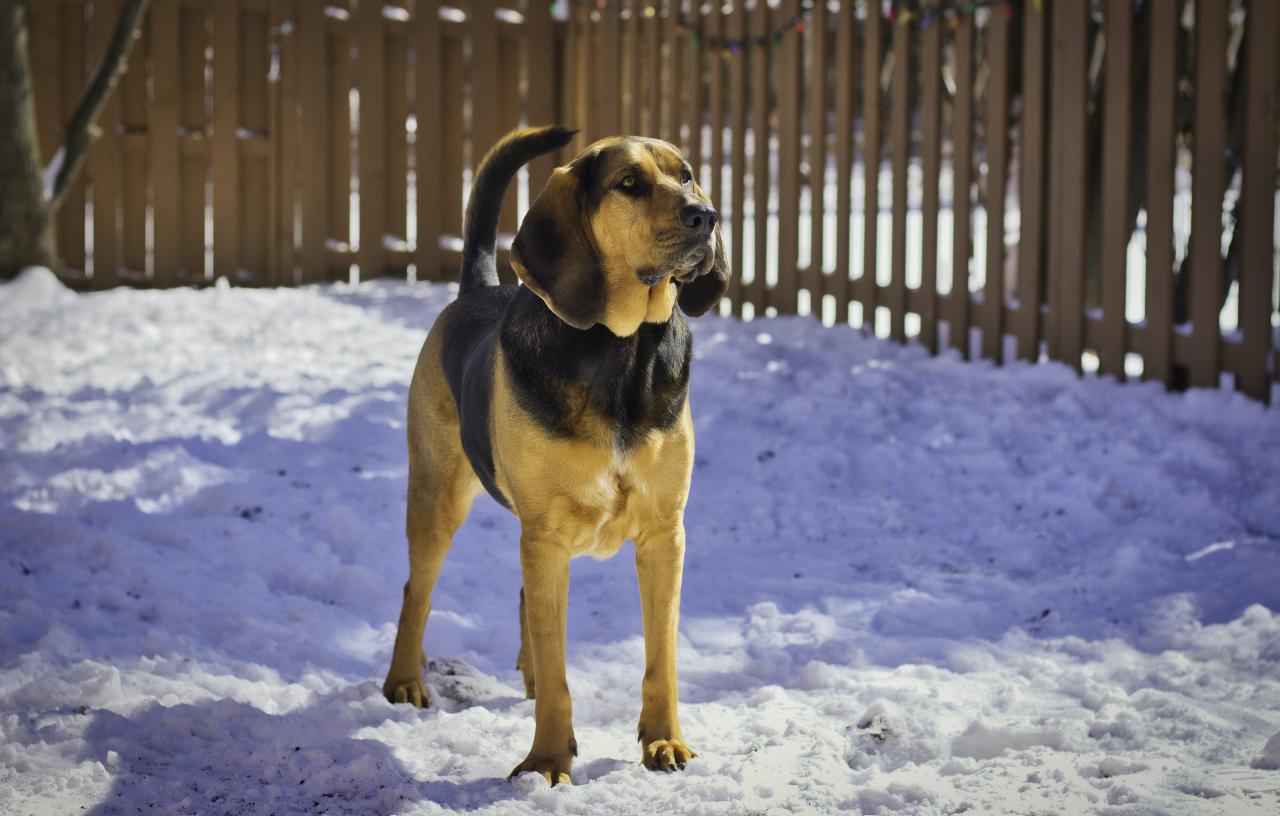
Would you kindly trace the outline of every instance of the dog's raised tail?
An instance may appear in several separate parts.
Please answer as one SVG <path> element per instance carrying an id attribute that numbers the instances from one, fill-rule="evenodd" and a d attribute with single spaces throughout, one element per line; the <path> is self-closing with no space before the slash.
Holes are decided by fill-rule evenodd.
<path id="1" fill-rule="evenodd" d="M 502 200 L 511 181 L 522 166 L 537 157 L 567 145 L 577 131 L 557 126 L 547 126 L 514 130 L 503 137 L 485 156 L 479 166 L 465 213 L 463 253 L 459 281 L 459 293 L 464 294 L 476 288 L 499 285 L 496 261 L 496 244 L 498 223 Z"/>

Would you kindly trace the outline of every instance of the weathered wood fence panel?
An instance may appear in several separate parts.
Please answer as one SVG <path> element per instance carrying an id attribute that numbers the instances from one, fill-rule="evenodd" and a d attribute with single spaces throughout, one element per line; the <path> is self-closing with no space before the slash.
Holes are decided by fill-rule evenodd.
<path id="1" fill-rule="evenodd" d="M 490 145 L 509 127 L 557 119 L 566 49 L 564 25 L 556 25 L 546 0 L 469 0 L 453 3 L 428 0 L 154 0 L 119 85 L 104 110 L 86 170 L 59 213 L 58 236 L 63 276 L 80 287 L 200 285 L 221 277 L 239 285 L 288 285 L 326 280 L 414 273 L 422 279 L 452 279 L 458 261 L 465 179 Z M 37 123 L 46 162 L 60 142 L 61 129 L 111 31 L 121 0 L 32 0 L 30 33 L 37 98 Z M 517 228 L 517 193 L 510 192 L 501 227 L 508 234 Z M 547 158 L 529 171 L 537 192 L 555 164 Z"/>
<path id="2" fill-rule="evenodd" d="M 1058 359 L 1076 368 L 1185 386 L 1230 382 L 1265 401 L 1277 379 L 1276 128 L 1280 11 L 1261 0 L 982 0 L 826 0 L 554 0 L 155 0 L 85 170 L 57 217 L 63 276 L 82 287 L 199 285 L 221 277 L 245 285 L 282 285 L 390 275 L 449 281 L 455 274 L 469 174 L 495 139 L 511 126 L 558 121 L 581 129 L 570 148 L 529 167 L 523 192 L 511 191 L 499 226 L 508 235 L 554 167 L 597 138 L 624 131 L 666 138 L 685 149 L 719 210 L 735 275 L 724 311 L 742 316 L 807 313 L 884 336 L 989 359 Z M 46 161 L 110 29 L 119 0 L 32 0 L 30 19 L 37 120 Z"/>

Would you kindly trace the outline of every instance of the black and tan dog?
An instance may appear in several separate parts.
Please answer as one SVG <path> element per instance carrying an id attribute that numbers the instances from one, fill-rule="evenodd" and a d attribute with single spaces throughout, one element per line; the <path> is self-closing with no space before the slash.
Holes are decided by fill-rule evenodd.
<path id="1" fill-rule="evenodd" d="M 699 316 L 721 299 L 729 278 L 715 212 L 692 178 L 691 168 L 673 145 L 645 138 L 614 138 L 595 143 L 552 176 L 522 223 L 512 248 L 512 264 L 524 286 L 499 286 L 495 258 L 497 218 L 504 191 L 522 164 L 568 143 L 574 132 L 556 127 L 513 131 L 488 153 L 478 172 L 467 212 L 459 297 L 441 313 L 423 346 L 410 389 L 408 416 L 409 472 L 407 522 L 410 568 L 385 694 L 392 701 L 427 706 L 422 644 L 430 597 L 453 536 L 482 487 L 517 516 L 521 526 L 521 649 L 517 660 L 530 698 L 536 698 L 534 745 L 511 775 L 535 770 L 553 784 L 568 780 L 576 749 L 565 669 L 565 640 L 570 558 L 577 556 L 609 557 L 629 538 L 635 546 L 646 653 L 639 731 L 644 763 L 652 769 L 680 769 L 695 754 L 684 741 L 677 716 L 676 641 L 685 535 L 683 521 L 694 455 L 693 430 L 687 396 L 692 339 L 680 311 Z"/>

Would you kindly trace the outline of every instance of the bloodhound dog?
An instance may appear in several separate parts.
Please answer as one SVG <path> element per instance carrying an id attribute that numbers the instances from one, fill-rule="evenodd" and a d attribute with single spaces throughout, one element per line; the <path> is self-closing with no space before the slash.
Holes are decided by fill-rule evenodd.
<path id="1" fill-rule="evenodd" d="M 536 711 L 533 746 L 510 776 L 533 770 L 554 784 L 568 781 L 577 750 L 566 678 L 566 622 L 570 559 L 576 556 L 610 557 L 630 538 L 635 546 L 646 656 L 638 730 L 644 765 L 655 770 L 682 769 L 695 754 L 684 741 L 677 714 L 676 645 L 685 537 L 683 519 L 695 453 L 688 395 L 691 337 L 683 315 L 701 316 L 723 296 L 730 278 L 714 208 L 694 181 L 691 167 L 672 144 L 647 138 L 619 137 L 597 142 L 554 172 L 520 226 L 510 257 L 521 286 L 499 286 L 495 248 L 499 208 L 505 191 L 522 164 L 567 144 L 576 131 L 547 127 L 512 131 L 489 152 L 479 168 L 466 212 L 459 296 L 442 311 L 424 343 L 410 386 L 407 429 L 409 456 L 407 518 L 410 570 L 384 694 L 393 702 L 425 706 L 423 637 L 433 589 L 452 539 L 482 488 L 517 516 L 521 529 L 520 651 L 516 662 Z"/>

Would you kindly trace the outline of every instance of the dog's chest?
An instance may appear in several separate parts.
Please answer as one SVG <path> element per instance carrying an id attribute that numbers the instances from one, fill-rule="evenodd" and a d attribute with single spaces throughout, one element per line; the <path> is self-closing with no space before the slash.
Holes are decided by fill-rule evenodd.
<path id="1" fill-rule="evenodd" d="M 615 456 L 591 478 L 574 485 L 565 484 L 566 509 L 562 522 L 567 540 L 572 542 L 571 554 L 605 558 L 613 556 L 627 539 L 635 536 L 646 527 L 653 514 L 651 485 L 646 474 L 635 467 L 629 456 L 620 454 Z"/>

